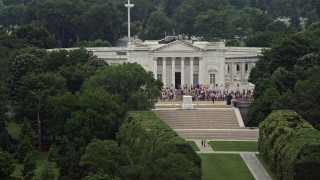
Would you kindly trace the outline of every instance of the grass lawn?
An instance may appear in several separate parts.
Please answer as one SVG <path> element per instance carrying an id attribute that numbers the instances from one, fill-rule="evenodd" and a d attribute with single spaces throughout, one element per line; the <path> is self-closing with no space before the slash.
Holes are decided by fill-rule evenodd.
<path id="1" fill-rule="evenodd" d="M 202 180 L 213 180 L 211 179 L 218 180 L 235 180 L 233 179 L 240 180 L 254 180 L 254 178 L 250 171 L 243 160 L 240 155 L 236 154 L 199 154 L 202 160 Z"/>
<path id="2" fill-rule="evenodd" d="M 13 122 L 13 120 L 12 120 L 8 122 L 6 122 L 7 128 L 8 131 L 10 135 L 11 135 L 13 139 L 19 139 L 20 130 L 22 125 L 23 124 L 20 124 Z"/>
<path id="3" fill-rule="evenodd" d="M 212 141 L 211 140 L 210 145 L 214 151 L 244 151 L 257 152 L 258 150 L 258 142 L 252 141 Z"/>
<path id="4" fill-rule="evenodd" d="M 194 151 L 200 151 L 198 147 L 195 143 L 194 141 L 187 141 L 187 143 L 191 146 Z"/>
<path id="5" fill-rule="evenodd" d="M 45 163 L 47 163 L 52 167 L 55 175 L 56 180 L 58 177 L 59 172 L 55 162 L 51 162 L 47 161 L 47 155 L 49 155 L 45 152 L 41 152 L 43 153 L 38 153 L 37 156 L 36 164 L 37 168 L 35 170 L 35 176 L 33 177 L 40 179 L 42 167 L 43 167 Z M 21 164 L 15 163 L 15 170 L 13 174 L 13 176 L 17 177 L 21 177 L 22 175 L 21 170 L 22 172 L 23 166 L 23 164 Z"/>
<path id="6" fill-rule="evenodd" d="M 272 172 L 270 167 L 269 165 L 264 159 L 261 154 L 256 154 L 257 157 L 263 166 L 266 170 L 269 175 L 270 175 L 273 180 L 277 180 L 276 174 Z"/>

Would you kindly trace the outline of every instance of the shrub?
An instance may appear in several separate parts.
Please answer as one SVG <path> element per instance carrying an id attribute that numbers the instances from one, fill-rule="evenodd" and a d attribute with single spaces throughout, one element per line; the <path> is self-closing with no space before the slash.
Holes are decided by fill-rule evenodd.
<path id="1" fill-rule="evenodd" d="M 299 116 L 296 112 L 289 110 L 283 110 L 279 111 L 275 111 L 266 118 L 259 126 L 260 130 L 259 140 L 258 147 L 259 145 L 259 150 L 262 155 L 269 163 L 272 169 L 277 175 L 279 179 L 317 179 L 320 175 L 320 132 L 315 129 L 306 121 Z"/>
<path id="2" fill-rule="evenodd" d="M 9 179 L 11 175 L 14 171 L 15 167 L 14 167 L 12 158 L 8 153 L 0 151 L 0 179 L 3 178 L 5 179 Z"/>
<path id="3" fill-rule="evenodd" d="M 48 154 L 48 161 L 55 162 L 58 150 L 57 146 L 53 144 L 53 145 L 50 146 Z"/>
<path id="4" fill-rule="evenodd" d="M 120 145 L 126 147 L 127 151 L 126 153 L 130 160 L 131 164 L 127 164 L 126 172 L 131 174 L 132 179 L 152 179 L 166 178 L 181 179 L 201 179 L 201 161 L 199 157 L 186 141 L 180 137 L 168 126 L 152 112 L 148 111 L 140 111 L 138 112 L 129 112 L 117 135 L 117 140 Z M 171 167 L 170 173 L 164 173 Z M 166 162 L 172 162 L 170 163 L 164 163 Z"/>

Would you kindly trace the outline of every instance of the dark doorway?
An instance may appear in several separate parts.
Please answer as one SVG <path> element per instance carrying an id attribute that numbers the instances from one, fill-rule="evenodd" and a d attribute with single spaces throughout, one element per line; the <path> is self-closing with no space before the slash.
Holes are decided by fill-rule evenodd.
<path id="1" fill-rule="evenodd" d="M 181 88 L 178 86 L 181 85 L 181 72 L 175 72 L 175 88 L 177 89 Z"/>

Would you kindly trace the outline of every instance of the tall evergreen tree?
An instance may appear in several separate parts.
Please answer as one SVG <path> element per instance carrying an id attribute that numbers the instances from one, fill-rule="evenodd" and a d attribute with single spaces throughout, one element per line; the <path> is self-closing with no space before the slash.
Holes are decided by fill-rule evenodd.
<path id="1" fill-rule="evenodd" d="M 17 149 L 17 158 L 20 163 L 23 162 L 27 154 L 33 151 L 34 151 L 34 146 L 33 146 L 35 138 L 35 134 L 29 123 L 26 121 L 25 121 L 22 126 L 20 136 L 20 142 Z"/>

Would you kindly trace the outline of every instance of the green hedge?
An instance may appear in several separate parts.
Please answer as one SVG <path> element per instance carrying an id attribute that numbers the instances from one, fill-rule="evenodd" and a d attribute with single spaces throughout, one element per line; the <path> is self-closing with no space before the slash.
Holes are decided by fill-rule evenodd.
<path id="1" fill-rule="evenodd" d="M 131 168 L 137 179 L 201 179 L 201 160 L 199 157 L 187 142 L 179 136 L 168 126 L 152 112 L 148 111 L 141 111 L 137 112 L 129 112 L 117 135 L 117 140 L 120 145 L 127 147 L 127 156 L 129 157 L 130 161 L 127 168 Z M 131 174 L 127 176 L 133 177 L 133 175 Z"/>
<path id="2" fill-rule="evenodd" d="M 258 147 L 261 154 L 268 162 L 273 170 L 277 175 L 278 179 L 310 179 L 320 179 L 320 132 L 315 129 L 306 121 L 299 116 L 296 112 L 289 110 L 278 110 L 280 111 L 275 111 L 266 118 L 259 126 L 260 130 Z"/>

